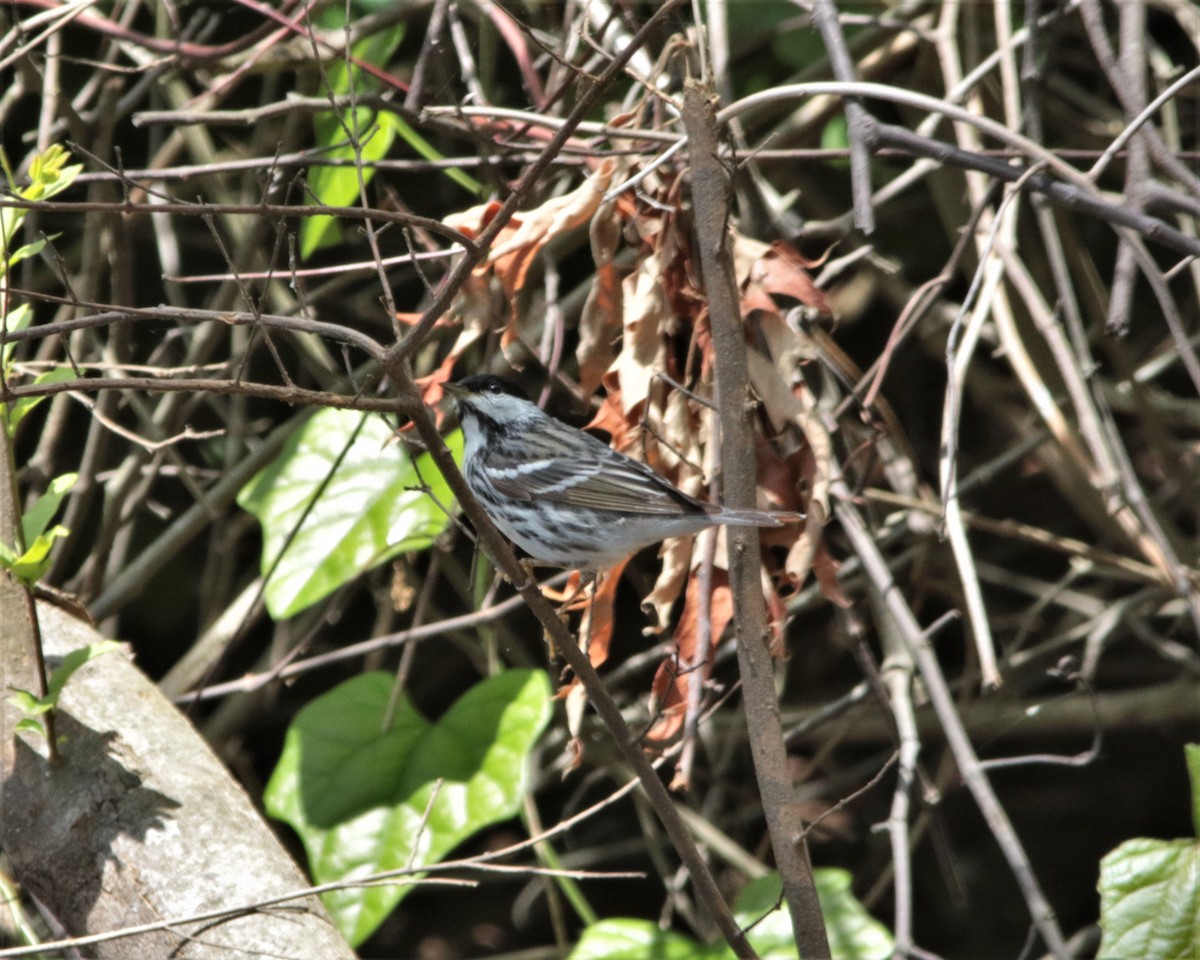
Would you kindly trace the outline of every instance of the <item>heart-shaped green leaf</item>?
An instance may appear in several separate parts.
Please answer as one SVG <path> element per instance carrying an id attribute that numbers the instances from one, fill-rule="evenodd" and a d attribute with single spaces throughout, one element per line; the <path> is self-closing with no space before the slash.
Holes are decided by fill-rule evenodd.
<path id="1" fill-rule="evenodd" d="M 510 670 L 483 681 L 464 694 L 436 724 L 429 723 L 401 696 L 389 727 L 383 728 L 394 679 L 386 673 L 372 673 L 353 678 L 302 709 L 288 731 L 283 754 L 265 792 L 268 813 L 291 824 L 304 842 L 314 880 L 324 883 L 405 867 L 435 863 L 460 842 L 482 828 L 517 814 L 526 785 L 526 757 L 551 717 L 550 682 L 543 671 Z M 355 945 L 364 941 L 412 887 L 384 886 L 349 888 L 323 897 L 344 935 Z"/>

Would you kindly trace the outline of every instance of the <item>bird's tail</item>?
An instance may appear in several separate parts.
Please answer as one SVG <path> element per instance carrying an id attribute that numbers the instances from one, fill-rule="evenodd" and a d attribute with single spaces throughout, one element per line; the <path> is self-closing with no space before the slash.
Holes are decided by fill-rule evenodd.
<path id="1" fill-rule="evenodd" d="M 804 513 L 785 511 L 773 511 L 743 510 L 722 508 L 712 516 L 718 524 L 745 526 L 772 527 L 779 527 L 788 523 L 797 522 L 806 518 Z"/>

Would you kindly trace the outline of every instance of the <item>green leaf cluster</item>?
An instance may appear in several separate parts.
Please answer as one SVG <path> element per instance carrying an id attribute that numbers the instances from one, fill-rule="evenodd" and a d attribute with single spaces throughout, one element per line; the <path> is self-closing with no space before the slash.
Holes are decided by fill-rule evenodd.
<path id="1" fill-rule="evenodd" d="M 21 187 L 17 186 L 6 158 L 0 150 L 0 157 L 11 191 L 21 200 L 36 201 L 48 199 L 68 188 L 83 169 L 83 165 L 69 165 L 70 153 L 55 143 L 33 159 L 30 166 L 30 183 Z M 14 250 L 12 244 L 28 211 L 18 208 L 0 208 L 0 281 L 13 266 L 40 253 L 51 238 L 41 237 Z M 32 311 L 28 303 L 15 304 L 5 313 L 6 297 L 0 304 L 0 362 L 5 380 L 9 379 L 16 343 L 6 341 L 9 334 L 26 329 L 32 321 Z M 0 404 L 0 413 L 8 438 L 14 436 L 18 423 L 44 398 L 28 396 L 9 404 Z M 33 383 L 55 382 L 71 378 L 73 371 L 69 368 L 57 368 L 37 376 Z"/>
<path id="2" fill-rule="evenodd" d="M 70 153 L 58 144 L 52 144 L 46 151 L 33 159 L 30 166 L 30 183 L 22 187 L 17 186 L 6 157 L 0 154 L 10 189 L 17 197 L 29 201 L 46 200 L 67 189 L 84 168 L 81 164 L 69 165 Z M 0 277 L 15 263 L 39 253 L 45 242 L 41 240 L 12 251 L 11 244 L 26 214 L 26 210 L 19 208 L 1 208 L 0 213 Z"/>
<path id="3" fill-rule="evenodd" d="M 299 833 L 307 852 L 312 874 L 317 883 L 351 880 L 379 872 L 433 864 L 477 830 L 516 815 L 526 788 L 527 757 L 552 714 L 550 681 L 543 671 L 510 670 L 484 680 L 465 693 L 436 724 L 421 716 L 402 695 L 389 712 L 394 680 L 389 674 L 371 673 L 353 678 L 306 706 L 288 729 L 283 754 L 268 784 L 264 800 L 269 814 L 286 821 Z M 342 933 L 356 946 L 369 936 L 413 887 L 388 884 L 352 887 L 323 895 Z"/>

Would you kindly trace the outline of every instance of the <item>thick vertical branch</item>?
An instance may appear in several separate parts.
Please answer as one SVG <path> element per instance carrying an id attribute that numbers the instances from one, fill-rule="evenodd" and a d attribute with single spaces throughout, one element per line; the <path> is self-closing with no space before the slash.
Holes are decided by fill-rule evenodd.
<path id="1" fill-rule="evenodd" d="M 774 682 L 774 662 L 767 645 L 768 630 L 760 581 L 761 558 L 758 534 L 754 528 L 727 527 L 728 567 L 736 607 L 735 624 L 744 706 L 760 795 L 800 954 L 808 960 L 831 955 L 803 833 L 804 825 L 792 786 Z M 745 348 L 732 259 L 727 240 L 730 186 L 728 173 L 719 160 L 715 97 L 711 86 L 692 81 L 686 89 L 683 117 L 690 144 L 693 205 L 699 255 L 713 336 L 722 439 L 721 456 L 725 504 L 737 508 L 754 507 L 757 487 Z"/>

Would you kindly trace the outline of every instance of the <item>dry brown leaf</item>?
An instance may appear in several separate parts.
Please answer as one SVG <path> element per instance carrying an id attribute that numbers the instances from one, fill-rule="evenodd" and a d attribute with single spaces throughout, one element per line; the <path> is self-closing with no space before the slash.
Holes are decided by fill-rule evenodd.
<path id="1" fill-rule="evenodd" d="M 579 767 L 583 756 L 583 741 L 580 735 L 588 701 L 586 690 L 576 677 L 568 687 L 559 691 L 559 697 L 565 700 L 565 710 L 568 730 L 572 737 L 567 746 L 568 760 L 563 776 Z"/>
<path id="2" fill-rule="evenodd" d="M 785 459 L 780 457 L 772 443 L 761 434 L 756 434 L 754 440 L 759 489 L 765 491 L 773 509 L 803 512 L 805 507 L 799 492 L 799 486 L 802 476 L 799 469 L 799 459 L 794 454 Z M 772 528 L 765 528 L 763 532 L 770 532 Z"/>
<path id="3" fill-rule="evenodd" d="M 664 410 L 659 420 L 654 424 L 658 435 L 665 442 L 655 445 L 660 448 L 659 460 L 672 476 L 684 472 L 677 485 L 690 495 L 699 496 L 703 495 L 704 477 L 695 467 L 701 466 L 701 442 L 702 420 L 694 415 L 687 395 L 682 391 L 669 387 L 664 383 L 666 389 Z M 694 466 L 685 468 L 685 463 Z"/>
<path id="4" fill-rule="evenodd" d="M 665 368 L 667 349 L 665 330 L 670 315 L 662 281 L 662 256 L 656 252 L 638 262 L 635 272 L 624 280 L 623 317 L 623 335 L 621 349 L 612 367 L 617 373 L 622 403 L 627 416 L 636 417 L 649 395 L 657 370 Z"/>
<path id="5" fill-rule="evenodd" d="M 587 653 L 592 666 L 597 668 L 607 661 L 614 624 L 613 613 L 617 589 L 625 568 L 628 562 L 628 558 L 605 571 L 585 608 L 579 631 L 580 640 L 587 643 Z"/>
<path id="6" fill-rule="evenodd" d="M 563 751 L 567 758 L 561 778 L 564 780 L 581 766 L 584 753 L 584 748 L 582 739 L 576 736 L 572 736 Z"/>
<path id="7" fill-rule="evenodd" d="M 694 537 L 679 537 L 665 541 L 660 554 L 662 565 L 654 587 L 642 602 L 642 608 L 655 610 L 656 624 L 643 629 L 646 634 L 660 634 L 668 625 L 671 610 L 687 582 L 691 567 Z"/>
<path id="8" fill-rule="evenodd" d="M 792 545 L 787 555 L 784 568 L 786 575 L 795 588 L 799 589 L 807 578 L 814 557 L 821 544 L 821 526 L 811 521 L 806 523 L 803 533 Z M 813 511 L 820 511 L 820 504 L 813 503 Z"/>
<path id="9" fill-rule="evenodd" d="M 417 587 L 412 578 L 407 574 L 405 565 L 398 561 L 394 561 L 391 566 L 392 572 L 389 594 L 393 610 L 399 613 L 404 613 L 411 609 L 418 595 Z"/>
<path id="10" fill-rule="evenodd" d="M 774 585 L 765 570 L 760 570 L 760 578 L 763 595 L 768 614 L 769 652 L 773 658 L 783 660 L 787 658 L 787 652 L 783 628 L 786 618 L 787 610 Z"/>
<path id="11" fill-rule="evenodd" d="M 506 303 L 496 281 L 489 275 L 473 274 L 467 277 L 455 298 L 451 308 L 453 319 L 461 322 L 464 328 L 484 333 L 503 323 L 506 310 Z"/>
<path id="12" fill-rule="evenodd" d="M 792 371 L 771 362 L 755 350 L 747 350 L 747 361 L 751 384 L 776 428 L 780 429 L 789 422 L 797 425 L 801 430 L 812 451 L 815 467 L 809 501 L 819 503 L 827 517 L 829 510 L 829 488 L 831 480 L 832 442 L 815 408 L 815 402 L 807 390 L 797 397 L 790 388 Z"/>
<path id="13" fill-rule="evenodd" d="M 599 206 L 601 198 L 611 181 L 616 165 L 615 158 L 606 158 L 597 167 L 593 175 L 573 192 L 551 199 L 538 207 L 515 215 L 504 227 L 484 258 L 474 269 L 473 276 L 480 277 L 494 275 L 499 281 L 509 305 L 509 319 L 502 336 L 502 348 L 506 350 L 517 337 L 517 296 L 524 286 L 529 268 L 538 252 L 550 241 L 588 222 Z M 469 237 L 476 237 L 499 211 L 500 205 L 495 201 L 446 216 L 443 222 Z"/>
<path id="14" fill-rule="evenodd" d="M 703 669 L 688 671 L 680 667 L 691 664 L 696 654 L 698 632 L 701 619 L 701 598 L 700 579 L 695 576 L 688 584 L 685 605 L 675 632 L 675 653 L 661 663 L 652 684 L 651 709 L 658 717 L 645 736 L 646 742 L 663 743 L 677 735 L 683 724 L 690 683 L 704 683 L 711 666 L 712 652 L 733 616 L 733 600 L 726 572 L 714 568 L 709 609 L 712 643 Z"/>
<path id="15" fill-rule="evenodd" d="M 770 245 L 743 235 L 735 229 L 731 229 L 731 251 L 734 263 L 735 276 L 740 287 L 744 286 L 749 280 L 754 266 L 770 249 Z"/>
<path id="16" fill-rule="evenodd" d="M 788 296 L 826 315 L 833 314 L 821 291 L 814 284 L 808 268 L 822 264 L 827 256 L 814 260 L 809 260 L 785 242 L 776 240 L 757 260 L 751 268 L 749 276 L 750 282 L 759 286 L 769 294 Z"/>
<path id="17" fill-rule="evenodd" d="M 489 251 L 486 259 L 475 268 L 477 273 L 492 268 L 511 297 L 522 288 L 532 258 L 547 242 L 587 222 L 595 212 L 604 193 L 610 184 L 616 164 L 615 158 L 607 158 L 597 166 L 593 175 L 573 192 L 551 199 L 540 206 L 513 216 Z M 491 203 L 447 216 L 443 222 L 469 236 L 474 236 L 485 227 L 498 210 L 498 204 Z"/>
<path id="18" fill-rule="evenodd" d="M 709 614 L 714 648 L 720 640 L 734 613 L 732 592 L 729 585 L 727 572 L 715 568 L 712 577 L 712 584 Z M 694 652 L 697 626 L 699 620 L 700 582 L 699 577 L 692 579 L 696 586 L 689 585 L 687 602 L 676 637 L 679 649 L 690 658 Z M 687 609 L 690 605 L 692 612 L 689 618 Z"/>
<path id="19" fill-rule="evenodd" d="M 757 319 L 757 333 L 763 347 L 763 352 L 775 362 L 782 375 L 787 371 L 790 378 L 790 371 L 802 363 L 821 359 L 822 353 L 820 347 L 814 339 L 806 330 L 793 328 L 779 312 L 759 312 Z"/>
<path id="20" fill-rule="evenodd" d="M 444 384 L 451 379 L 454 367 L 467 349 L 485 333 L 488 327 L 487 322 L 479 322 L 477 317 L 473 322 L 464 324 L 449 352 L 433 372 L 414 380 L 420 389 L 422 399 L 425 405 L 435 409 L 439 428 L 447 418 L 447 411 L 438 406 L 445 397 Z M 402 426 L 399 432 L 403 433 L 408 432 L 414 428 L 411 422 Z"/>
<path id="21" fill-rule="evenodd" d="M 783 241 L 775 241 L 771 246 L 744 236 L 734 231 L 732 247 L 735 271 L 741 293 L 744 316 L 754 309 L 781 315 L 783 311 L 774 298 L 779 295 L 790 297 L 827 315 L 833 314 L 822 292 L 813 283 L 807 268 L 823 263 L 825 257 L 811 261 Z"/>
<path id="22" fill-rule="evenodd" d="M 687 686 L 692 675 L 686 672 L 679 659 L 674 654 L 661 662 L 652 681 L 650 708 L 656 718 L 642 739 L 647 744 L 661 745 L 669 742 L 679 735 L 684 723 L 687 704 Z"/>
<path id="23" fill-rule="evenodd" d="M 415 382 L 419 388 L 423 403 L 434 410 L 439 430 L 448 418 L 448 411 L 439 405 L 445 396 L 444 385 L 451 377 L 453 368 L 458 359 L 458 355 L 452 352 L 443 361 L 435 371 L 423 377 L 416 378 Z M 415 425 L 410 421 L 398 427 L 398 433 L 405 434 L 415 430 Z"/>
<path id="24" fill-rule="evenodd" d="M 632 426 L 626 417 L 620 401 L 620 389 L 615 383 L 615 377 L 606 374 L 605 383 L 606 392 L 595 415 L 585 428 L 589 430 L 596 429 L 608 433 L 610 437 L 610 444 L 614 449 L 625 450 L 631 443 L 630 435 L 632 431 Z"/>
<path id="25" fill-rule="evenodd" d="M 619 275 L 612 262 L 621 240 L 622 226 L 615 201 L 601 205 L 592 219 L 589 233 L 596 274 L 583 309 L 579 325 L 579 343 L 576 354 L 579 365 L 580 394 L 589 398 L 616 357 L 614 342 L 621 328 L 623 291 Z"/>
<path id="26" fill-rule="evenodd" d="M 452 213 L 446 216 L 443 222 L 448 226 L 462 233 L 470 239 L 475 239 L 495 216 L 501 208 L 502 204 L 494 200 L 456 213 Z"/>
<path id="27" fill-rule="evenodd" d="M 459 356 L 452 352 L 443 361 L 435 371 L 423 377 L 416 378 L 415 383 L 419 386 L 422 400 L 427 406 L 433 407 L 440 403 L 445 395 L 444 385 L 451 377 L 454 365 Z"/>
<path id="28" fill-rule="evenodd" d="M 827 545 L 822 540 L 818 546 L 812 562 L 812 567 L 823 596 L 843 609 L 851 608 L 852 602 L 843 594 L 837 575 L 841 565 L 828 551 Z"/>

